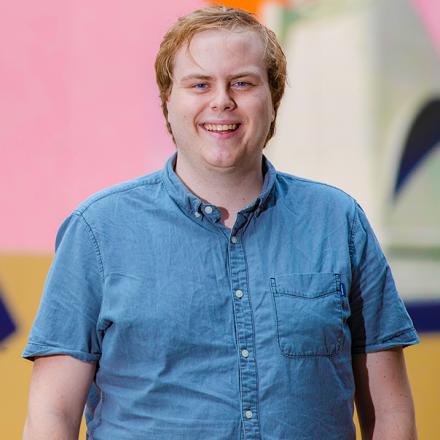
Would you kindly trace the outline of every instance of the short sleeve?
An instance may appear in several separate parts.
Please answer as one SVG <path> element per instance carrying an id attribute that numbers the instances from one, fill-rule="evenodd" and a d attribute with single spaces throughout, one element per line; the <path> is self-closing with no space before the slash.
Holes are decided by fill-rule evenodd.
<path id="1" fill-rule="evenodd" d="M 102 297 L 103 270 L 99 247 L 93 232 L 81 213 L 75 212 L 63 222 L 57 234 L 55 256 L 47 277 L 39 309 L 35 318 L 27 344 L 22 354 L 23 357 L 32 360 L 37 356 L 57 354 L 66 354 L 83 361 L 97 361 L 100 357 L 100 342 L 97 330 L 97 324 Z"/>
<path id="2" fill-rule="evenodd" d="M 352 282 L 350 292 L 350 300 L 351 316 L 348 320 L 352 336 L 352 353 L 364 353 L 378 351 L 399 346 L 405 346 L 418 343 L 419 339 L 401 298 L 399 297 L 389 265 L 362 208 L 356 202 L 350 241 L 350 250 L 352 269 Z"/>

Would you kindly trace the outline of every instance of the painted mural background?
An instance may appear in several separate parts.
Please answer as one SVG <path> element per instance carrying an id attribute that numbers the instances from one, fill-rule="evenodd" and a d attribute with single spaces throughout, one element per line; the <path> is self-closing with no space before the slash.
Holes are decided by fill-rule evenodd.
<path id="1" fill-rule="evenodd" d="M 20 439 L 25 413 L 31 364 L 20 358 L 53 254 L 55 233 L 62 220 L 87 196 L 107 186 L 158 169 L 175 149 L 163 123 L 153 70 L 154 57 L 164 31 L 178 16 L 208 3 L 198 0 L 156 2 L 153 9 L 146 1 L 96 0 L 89 2 L 50 0 L 3 2 L 0 17 L 0 320 L 0 431 L 2 438 Z M 440 402 L 440 176 L 440 3 L 428 0 L 230 1 L 222 3 L 256 12 L 282 39 L 289 62 L 289 86 L 279 115 L 277 136 L 265 152 L 278 168 L 302 176 L 335 184 L 355 196 L 367 211 L 393 267 L 398 286 L 421 333 L 423 343 L 406 351 L 415 400 L 420 439 L 437 439 L 440 424 L 437 414 Z"/>

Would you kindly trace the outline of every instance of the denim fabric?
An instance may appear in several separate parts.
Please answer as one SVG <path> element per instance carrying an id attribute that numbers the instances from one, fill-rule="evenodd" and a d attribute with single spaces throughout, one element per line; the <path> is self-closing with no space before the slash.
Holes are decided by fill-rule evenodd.
<path id="1" fill-rule="evenodd" d="M 278 172 L 264 157 L 263 164 L 265 175 L 263 191 L 254 202 L 239 212 L 232 231 L 221 224 L 219 208 L 205 203 L 189 192 L 173 171 L 174 155 L 162 170 L 106 190 L 88 199 L 63 223 L 57 236 L 55 255 L 24 357 L 64 353 L 86 362 L 95 361 L 99 367 L 87 403 L 88 438 L 99 440 L 207 440 L 275 440 L 354 439 L 353 412 L 354 385 L 351 355 L 417 343 L 418 338 L 394 284 L 390 269 L 362 209 L 351 197 L 336 188 Z"/>

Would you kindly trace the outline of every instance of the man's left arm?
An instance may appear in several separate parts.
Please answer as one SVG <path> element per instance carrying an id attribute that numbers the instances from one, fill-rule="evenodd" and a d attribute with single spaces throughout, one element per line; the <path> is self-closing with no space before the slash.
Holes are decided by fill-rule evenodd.
<path id="1" fill-rule="evenodd" d="M 353 355 L 353 369 L 356 387 L 355 401 L 363 440 L 417 440 L 414 408 L 402 347 L 382 351 Z"/>

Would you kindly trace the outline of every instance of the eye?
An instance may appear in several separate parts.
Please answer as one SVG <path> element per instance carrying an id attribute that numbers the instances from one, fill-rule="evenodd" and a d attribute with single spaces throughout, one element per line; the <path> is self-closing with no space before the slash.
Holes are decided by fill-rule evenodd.
<path id="1" fill-rule="evenodd" d="M 249 88 L 251 85 L 252 84 L 246 81 L 237 81 L 231 85 L 236 88 L 241 89 Z"/>
<path id="2" fill-rule="evenodd" d="M 203 90 L 207 88 L 208 86 L 208 84 L 206 83 L 197 83 L 192 85 L 192 88 L 198 90 Z"/>

